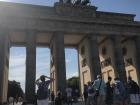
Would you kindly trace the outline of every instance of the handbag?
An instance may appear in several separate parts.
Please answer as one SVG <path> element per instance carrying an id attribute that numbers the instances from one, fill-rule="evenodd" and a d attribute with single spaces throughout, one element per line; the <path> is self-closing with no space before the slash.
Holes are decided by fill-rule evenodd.
<path id="1" fill-rule="evenodd" d="M 95 96 L 98 97 L 99 95 L 100 88 L 101 86 L 102 80 L 101 80 L 98 88 L 95 92 Z"/>

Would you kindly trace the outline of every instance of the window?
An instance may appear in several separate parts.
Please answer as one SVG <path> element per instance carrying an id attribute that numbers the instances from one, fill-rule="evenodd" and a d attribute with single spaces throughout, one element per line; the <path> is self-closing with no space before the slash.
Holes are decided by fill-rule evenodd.
<path id="1" fill-rule="evenodd" d="M 81 48 L 81 54 L 84 55 L 85 53 L 85 47 L 83 45 Z"/>
<path id="2" fill-rule="evenodd" d="M 107 50 L 105 46 L 103 47 L 102 48 L 102 55 L 106 55 L 107 54 Z"/>
<path id="3" fill-rule="evenodd" d="M 85 67 L 87 62 L 85 58 L 82 60 L 82 67 Z"/>
<path id="4" fill-rule="evenodd" d="M 122 50 L 123 56 L 126 56 L 127 52 L 127 48 L 125 47 L 123 47 Z"/>

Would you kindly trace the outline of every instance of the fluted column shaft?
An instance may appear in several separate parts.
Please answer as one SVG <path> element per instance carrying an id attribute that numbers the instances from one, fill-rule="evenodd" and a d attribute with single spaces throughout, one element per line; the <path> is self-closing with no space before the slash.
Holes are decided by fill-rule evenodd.
<path id="1" fill-rule="evenodd" d="M 90 68 L 91 76 L 91 80 L 95 80 L 97 76 L 97 75 L 101 74 L 101 68 L 100 64 L 99 51 L 98 46 L 99 48 L 98 44 L 97 37 L 96 35 L 92 35 L 88 37 L 89 45 L 89 52 L 90 58 L 89 56 L 90 62 Z"/>
<path id="2" fill-rule="evenodd" d="M 26 45 L 26 82 L 25 93 L 25 97 L 27 102 L 32 103 L 34 101 L 35 95 L 35 87 L 36 71 L 36 37 L 35 32 L 27 32 Z"/>
<path id="3" fill-rule="evenodd" d="M 126 74 L 125 66 L 124 59 L 122 51 L 121 38 L 121 36 L 113 36 L 114 51 L 115 65 L 115 70 L 116 76 L 120 78 L 120 80 L 123 80 L 121 81 L 126 82 L 127 81 Z"/>
<path id="4" fill-rule="evenodd" d="M 137 70 L 136 68 L 137 72 L 139 85 L 140 83 L 140 36 L 139 36 L 135 38 L 135 42 L 136 50 L 136 58 Z"/>
<path id="5" fill-rule="evenodd" d="M 53 60 L 54 64 L 53 63 L 52 68 L 56 69 L 54 70 L 55 74 L 55 82 L 54 82 L 56 87 L 54 88 L 57 90 L 54 90 L 55 92 L 59 90 L 60 90 L 64 93 L 65 93 L 66 85 L 66 72 L 65 59 L 65 55 L 64 40 L 64 34 L 61 32 L 55 32 L 53 38 L 51 42 L 52 48 L 51 50 L 53 58 L 54 62 Z"/>
<path id="6" fill-rule="evenodd" d="M 8 73 L 9 69 L 8 71 L 9 67 L 9 40 L 8 35 L 4 32 L 1 31 L 0 34 L 0 105 L 1 105 L 6 102 L 7 102 L 7 97 L 8 83 Z"/>

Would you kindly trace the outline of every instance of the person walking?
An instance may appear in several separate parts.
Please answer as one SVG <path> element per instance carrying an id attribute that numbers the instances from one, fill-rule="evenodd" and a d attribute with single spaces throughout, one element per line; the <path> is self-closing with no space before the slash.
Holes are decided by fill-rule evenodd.
<path id="1" fill-rule="evenodd" d="M 113 103 L 113 87 L 111 86 L 111 82 L 112 78 L 110 77 L 108 77 L 108 82 L 106 84 L 106 96 L 105 101 L 106 105 L 112 105 Z"/>
<path id="2" fill-rule="evenodd" d="M 40 78 L 35 81 L 37 82 L 35 82 L 38 87 L 37 94 L 37 104 L 40 105 L 48 105 L 49 96 L 49 92 L 48 87 L 49 85 L 54 79 L 43 75 L 41 76 L 40 77 Z M 45 80 L 48 79 L 50 80 Z"/>
<path id="3" fill-rule="evenodd" d="M 93 85 L 96 91 L 95 100 L 96 98 L 96 104 L 99 105 L 104 105 L 105 103 L 105 94 L 106 92 L 105 91 L 106 85 L 104 81 L 104 79 L 103 81 L 101 75 L 97 75 L 97 79 L 93 82 Z"/>

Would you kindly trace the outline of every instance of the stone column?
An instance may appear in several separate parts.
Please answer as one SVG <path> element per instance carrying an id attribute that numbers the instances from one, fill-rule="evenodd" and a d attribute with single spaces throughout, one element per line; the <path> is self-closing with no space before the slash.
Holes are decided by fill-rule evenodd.
<path id="1" fill-rule="evenodd" d="M 60 32 L 56 32 L 56 34 L 55 32 L 51 42 L 51 51 L 53 60 L 53 64 L 51 64 L 51 72 L 53 69 L 55 79 L 54 84 L 55 82 L 55 87 L 54 90 L 55 88 L 54 92 L 55 90 L 55 94 L 57 90 L 61 90 L 64 94 L 66 86 L 66 73 L 65 60 L 65 56 L 64 41 L 64 34 Z"/>
<path id="2" fill-rule="evenodd" d="M 115 70 L 114 68 L 116 76 L 120 78 L 121 81 L 126 82 L 127 81 L 126 74 L 125 65 L 122 51 L 121 38 L 121 36 L 114 36 L 112 37 L 114 46 L 114 51 L 115 65 Z"/>
<path id="3" fill-rule="evenodd" d="M 0 32 L 0 105 L 1 105 L 7 102 L 7 97 L 8 83 L 8 76 L 9 62 L 9 42 L 8 35 L 4 32 Z"/>
<path id="4" fill-rule="evenodd" d="M 140 36 L 137 36 L 135 39 L 136 53 L 136 59 L 137 61 L 136 62 L 137 68 L 136 71 L 137 69 L 136 73 L 137 71 L 139 86 L 140 84 Z"/>
<path id="5" fill-rule="evenodd" d="M 90 68 L 91 76 L 91 80 L 95 80 L 97 76 L 97 75 L 101 74 L 101 68 L 100 64 L 99 51 L 98 46 L 99 48 L 98 44 L 97 37 L 96 35 L 91 35 L 88 37 L 89 45 L 89 54 L 90 58 L 89 56 L 90 60 Z"/>
<path id="6" fill-rule="evenodd" d="M 26 80 L 25 95 L 26 100 L 28 103 L 32 103 L 34 101 L 35 95 L 35 88 L 36 72 L 36 37 L 35 32 L 27 32 L 26 45 Z"/>
<path id="7" fill-rule="evenodd" d="M 63 3 L 63 0 L 59 0 L 60 3 Z"/>

